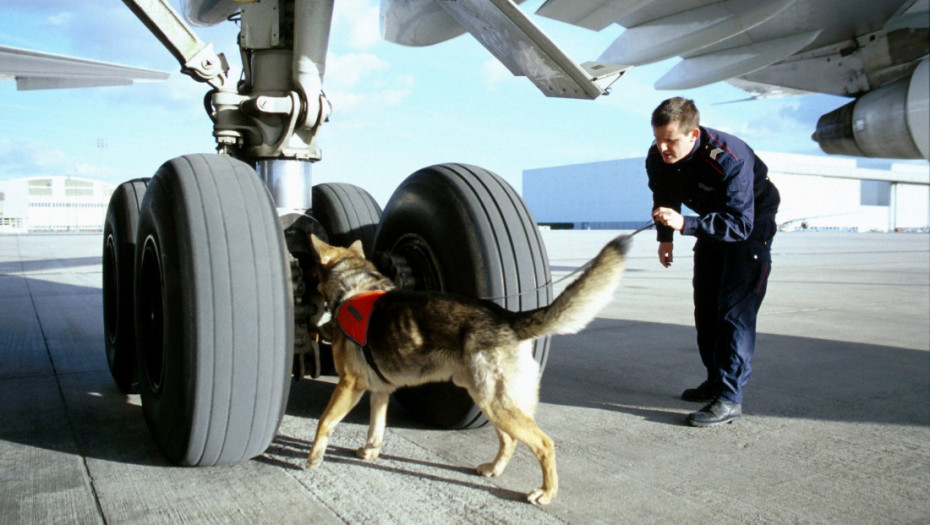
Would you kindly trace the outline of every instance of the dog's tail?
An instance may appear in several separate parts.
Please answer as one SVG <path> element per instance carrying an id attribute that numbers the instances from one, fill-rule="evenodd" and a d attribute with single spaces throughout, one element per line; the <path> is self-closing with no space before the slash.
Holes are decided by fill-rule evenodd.
<path id="1" fill-rule="evenodd" d="M 512 327 L 521 340 L 533 339 L 552 334 L 571 334 L 579 332 L 589 324 L 603 307 L 609 303 L 619 285 L 624 268 L 628 249 L 631 242 L 631 236 L 623 235 L 615 238 L 602 249 L 582 275 L 568 286 L 549 306 L 516 314 Z"/>

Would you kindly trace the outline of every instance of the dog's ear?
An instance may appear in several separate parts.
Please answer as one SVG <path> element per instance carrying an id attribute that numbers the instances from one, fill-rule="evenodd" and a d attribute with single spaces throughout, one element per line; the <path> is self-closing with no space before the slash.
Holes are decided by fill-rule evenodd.
<path id="1" fill-rule="evenodd" d="M 356 240 L 349 246 L 349 250 L 353 251 L 361 257 L 364 258 L 365 256 L 362 241 L 360 240 Z"/>
<path id="2" fill-rule="evenodd" d="M 331 258 L 331 247 L 312 233 L 310 235 L 310 239 L 314 249 L 317 254 L 320 264 L 326 264 Z"/>

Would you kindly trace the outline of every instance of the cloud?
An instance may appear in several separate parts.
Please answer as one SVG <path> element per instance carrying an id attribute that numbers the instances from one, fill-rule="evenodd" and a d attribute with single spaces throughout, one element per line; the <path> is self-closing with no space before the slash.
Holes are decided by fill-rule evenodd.
<path id="1" fill-rule="evenodd" d="M 117 184 L 122 182 L 126 178 L 122 172 L 110 167 L 86 162 L 78 162 L 73 164 L 72 169 L 66 172 L 69 175 L 77 177 L 100 180 Z"/>
<path id="2" fill-rule="evenodd" d="M 131 104 L 142 103 L 165 112 L 182 112 L 195 118 L 204 118 L 202 100 L 210 86 L 195 81 L 179 72 L 180 66 L 155 37 L 150 33 L 121 2 L 85 3 L 64 8 L 52 1 L 43 6 L 48 18 L 58 24 L 55 31 L 66 36 L 72 43 L 73 52 L 82 56 L 163 70 L 171 73 L 170 79 L 165 83 L 139 84 L 131 89 L 101 91 L 102 95 L 115 102 Z M 330 98 L 340 100 L 340 110 L 372 107 L 376 104 L 396 104 L 406 96 L 411 83 L 405 78 L 380 78 L 390 67 L 389 63 L 365 51 L 380 43 L 379 19 L 380 13 L 377 1 L 365 0 L 342 0 L 334 5 L 334 23 L 330 44 L 332 48 L 360 50 L 346 54 L 328 56 L 324 85 Z M 238 27 L 230 23 L 222 23 L 215 26 L 194 28 L 202 40 L 213 43 L 216 51 L 225 53 L 232 66 L 230 77 L 235 83 L 240 71 L 238 48 L 235 44 Z M 28 1 L 16 0 L 20 6 L 32 6 Z M 101 38 L 88 38 L 97 34 Z"/>
<path id="3" fill-rule="evenodd" d="M 50 25 L 55 26 L 68 26 L 73 18 L 73 13 L 58 13 L 48 17 L 46 20 Z"/>
<path id="4" fill-rule="evenodd" d="M 334 116 L 338 117 L 348 113 L 359 114 L 370 117 L 372 111 L 382 110 L 387 107 L 392 107 L 400 105 L 410 96 L 411 90 L 402 77 L 398 77 L 394 86 L 368 90 L 341 90 L 327 91 L 327 96 L 333 105 Z"/>
<path id="5" fill-rule="evenodd" d="M 515 77 L 500 61 L 495 58 L 490 58 L 483 62 L 481 66 L 481 74 L 482 82 L 485 88 L 490 91 L 494 91 L 500 85 L 514 82 Z"/>
<path id="6" fill-rule="evenodd" d="M 0 139 L 0 173 L 5 178 L 16 178 L 44 173 L 53 174 L 62 174 L 67 163 L 67 156 L 60 150 L 49 148 L 47 144 L 32 140 L 16 140 Z"/>
<path id="7" fill-rule="evenodd" d="M 363 50 L 368 49 L 381 42 L 380 33 L 380 8 L 377 2 L 373 4 L 367 0 L 344 0 L 335 3 L 334 12 L 334 28 L 332 34 L 339 37 L 350 48 Z"/>
<path id="8" fill-rule="evenodd" d="M 4 5 L 7 8 L 11 9 L 26 10 L 40 12 L 54 12 L 60 10 L 62 2 L 59 0 L 5 0 Z"/>
<path id="9" fill-rule="evenodd" d="M 332 54 L 328 55 L 327 60 L 325 81 L 327 86 L 339 90 L 349 89 L 357 87 L 361 80 L 375 73 L 385 71 L 390 68 L 390 64 L 384 60 L 370 53 L 350 53 L 341 56 Z"/>
<path id="10" fill-rule="evenodd" d="M 815 129 L 818 118 L 844 102 L 843 98 L 824 95 L 809 95 L 794 98 L 751 101 L 714 107 L 715 116 L 721 123 L 714 127 L 736 134 L 748 142 L 754 149 L 792 153 L 817 153 L 819 149 L 810 137 Z"/>
<path id="11" fill-rule="evenodd" d="M 411 93 L 414 85 L 413 78 L 408 75 L 393 75 L 385 74 L 392 68 L 388 62 L 370 53 L 351 53 L 344 55 L 330 54 L 327 59 L 326 74 L 324 88 L 337 113 L 371 110 L 381 107 L 398 105 Z"/>
<path id="12" fill-rule="evenodd" d="M 68 175 L 99 179 L 114 179 L 117 175 L 115 171 L 109 168 L 83 161 L 75 161 L 74 157 L 51 145 L 41 141 L 28 139 L 7 140 L 0 138 L 0 178 L 5 179 L 39 176 L 59 176 Z"/>
<path id="13" fill-rule="evenodd" d="M 177 63 L 173 57 L 156 38 L 122 2 L 115 1 L 95 2 L 63 2 L 59 0 L 4 0 L 4 16 L 11 20 L 20 20 L 35 28 L 35 34 L 28 38 L 21 35 L 17 39 L 17 45 L 42 50 L 46 50 L 98 60 L 118 62 L 133 66 L 172 70 L 177 70 Z M 207 43 L 217 35 L 224 50 L 235 50 L 235 36 L 238 31 L 233 24 L 225 23 L 219 26 L 206 28 L 199 27 L 195 30 Z M 50 41 L 57 43 L 54 50 L 49 48 Z"/>
<path id="14" fill-rule="evenodd" d="M 376 109 L 380 107 L 391 106 L 397 106 L 407 97 L 408 93 L 403 90 L 382 90 L 374 93 L 363 93 L 339 92 L 328 96 L 333 104 L 334 109 L 334 113 L 337 117 L 347 112 L 351 112 L 356 113 L 362 111 Z"/>

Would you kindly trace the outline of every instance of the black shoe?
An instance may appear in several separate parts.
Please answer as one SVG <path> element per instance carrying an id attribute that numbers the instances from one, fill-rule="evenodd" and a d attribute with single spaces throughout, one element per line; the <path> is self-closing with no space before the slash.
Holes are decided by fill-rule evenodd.
<path id="1" fill-rule="evenodd" d="M 698 427 L 708 427 L 731 423 L 741 420 L 741 404 L 724 401 L 718 398 L 700 410 L 689 415 L 686 420 L 688 424 Z"/>
<path id="2" fill-rule="evenodd" d="M 702 403 L 707 403 L 714 400 L 717 396 L 716 392 L 714 392 L 711 386 L 705 381 L 696 388 L 691 388 L 684 391 L 681 395 L 681 399 L 691 402 Z"/>

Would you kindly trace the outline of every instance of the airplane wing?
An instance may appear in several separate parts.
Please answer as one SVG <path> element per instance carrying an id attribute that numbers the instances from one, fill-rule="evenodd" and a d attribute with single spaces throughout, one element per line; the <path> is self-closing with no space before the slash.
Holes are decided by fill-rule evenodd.
<path id="1" fill-rule="evenodd" d="M 163 81 L 169 77 L 169 73 L 145 69 L 24 49 L 5 46 L 0 46 L 0 80 L 16 80 L 17 90 L 31 90 L 129 85 L 137 81 Z"/>
<path id="2" fill-rule="evenodd" d="M 890 158 L 930 158 L 930 68 L 928 64 L 929 0 L 652 0 L 546 0 L 536 14 L 595 31 L 622 29 L 614 42 L 591 65 L 620 74 L 632 67 L 681 56 L 681 61 L 655 83 L 658 90 L 683 90 L 726 80 L 759 99 L 811 93 L 827 93 L 856 98 L 849 105 L 821 117 L 813 137 L 827 153 Z M 592 71 L 582 67 L 580 72 L 533 26 L 511 0 L 381 0 L 382 34 L 386 40 L 410 46 L 433 45 L 468 31 L 516 74 L 528 76 L 546 95 L 594 98 L 600 93 L 583 79 L 596 84 Z M 549 80 L 566 78 L 574 88 L 553 89 Z M 506 28 L 516 24 L 517 32 Z"/>
<path id="3" fill-rule="evenodd" d="M 629 67 L 592 60 L 579 64 L 566 54 L 511 0 L 457 0 L 453 2 L 429 0 L 381 0 L 381 28 L 383 37 L 389 41 L 410 46 L 423 46 L 435 44 L 469 32 L 515 75 L 528 77 L 546 96 L 556 97 L 593 99 L 608 92 L 609 88 Z"/>
<path id="4" fill-rule="evenodd" d="M 826 93 L 855 98 L 851 103 L 821 117 L 812 137 L 826 153 L 885 158 L 930 158 L 930 67 L 928 63 L 930 17 L 927 0 L 724 0 L 549 0 L 539 9 L 538 14 L 598 31 L 615 23 L 626 28 L 597 60 L 636 66 L 679 56 L 682 60 L 655 83 L 659 90 L 684 90 L 725 80 L 749 93 L 754 98 L 782 97 L 810 93 Z"/>

